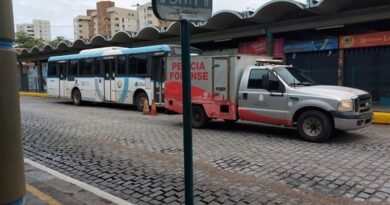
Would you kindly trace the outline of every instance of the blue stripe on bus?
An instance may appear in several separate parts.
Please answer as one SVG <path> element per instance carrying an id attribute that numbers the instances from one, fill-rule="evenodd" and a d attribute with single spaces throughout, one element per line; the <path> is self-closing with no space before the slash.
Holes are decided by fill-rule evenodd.
<path id="1" fill-rule="evenodd" d="M 129 78 L 125 78 L 124 82 L 124 86 L 120 97 L 119 100 L 120 103 L 124 103 L 127 97 L 128 92 L 129 88 Z"/>
<path id="2" fill-rule="evenodd" d="M 121 49 L 122 54 L 128 54 L 126 55 L 133 54 L 137 54 L 155 52 L 167 52 L 171 51 L 171 50 L 169 45 L 159 45 L 157 46 L 151 46 L 135 48 L 125 48 Z M 104 52 L 100 51 L 96 51 L 96 52 L 77 54 L 67 55 L 50 57 L 47 61 L 52 61 L 71 60 L 89 58 L 94 58 L 98 57 L 109 56 L 113 54 L 105 55 Z M 115 55 L 122 55 L 120 54 L 114 54 Z"/>

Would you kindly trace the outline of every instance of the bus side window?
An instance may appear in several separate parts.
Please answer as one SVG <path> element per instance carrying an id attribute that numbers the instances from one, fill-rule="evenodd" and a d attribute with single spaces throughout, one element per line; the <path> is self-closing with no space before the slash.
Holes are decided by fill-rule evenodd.
<path id="1" fill-rule="evenodd" d="M 78 75 L 78 61 L 76 60 L 71 60 L 69 63 L 69 68 L 68 73 L 70 77 L 74 77 Z"/>
<path id="2" fill-rule="evenodd" d="M 136 73 L 136 75 L 146 75 L 148 70 L 147 67 L 147 57 L 145 56 L 137 56 L 136 59 L 137 57 Z"/>
<path id="3" fill-rule="evenodd" d="M 81 67 L 81 60 L 80 63 L 80 71 L 82 76 L 92 76 L 93 74 L 93 61 L 95 60 L 91 59 L 85 59 L 83 62 L 83 67 Z"/>
<path id="4" fill-rule="evenodd" d="M 117 75 L 120 76 L 124 76 L 128 73 L 127 70 L 127 60 L 126 56 L 119 56 L 117 59 Z"/>
<path id="5" fill-rule="evenodd" d="M 136 74 L 137 63 L 137 59 L 133 56 L 128 56 L 128 75 L 132 75 Z"/>
<path id="6" fill-rule="evenodd" d="M 48 77 L 58 77 L 58 75 L 57 62 L 49 62 L 48 69 Z"/>
<path id="7" fill-rule="evenodd" d="M 96 58 L 95 57 L 95 62 L 94 71 L 93 75 L 101 77 L 105 75 L 104 74 L 102 70 L 101 61 L 100 59 Z"/>

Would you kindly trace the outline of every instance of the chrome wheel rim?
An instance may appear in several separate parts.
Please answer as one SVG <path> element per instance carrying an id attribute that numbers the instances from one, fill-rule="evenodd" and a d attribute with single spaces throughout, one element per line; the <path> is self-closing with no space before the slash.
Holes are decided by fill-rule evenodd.
<path id="1" fill-rule="evenodd" d="M 318 118 L 312 117 L 310 117 L 306 119 L 303 124 L 303 129 L 306 134 L 311 137 L 315 137 L 319 135 L 322 131 L 323 128 L 321 122 Z"/>

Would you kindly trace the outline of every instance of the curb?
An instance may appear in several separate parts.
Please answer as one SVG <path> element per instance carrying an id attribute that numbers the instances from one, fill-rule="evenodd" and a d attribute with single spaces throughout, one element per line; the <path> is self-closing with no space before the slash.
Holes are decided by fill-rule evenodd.
<path id="1" fill-rule="evenodd" d="M 378 112 L 374 112 L 373 121 L 373 123 L 378 124 L 389 124 L 390 126 L 390 113 Z"/>
<path id="2" fill-rule="evenodd" d="M 19 95 L 22 96 L 38 97 L 42 97 L 47 98 L 49 97 L 47 93 L 40 93 L 24 92 L 19 92 Z"/>

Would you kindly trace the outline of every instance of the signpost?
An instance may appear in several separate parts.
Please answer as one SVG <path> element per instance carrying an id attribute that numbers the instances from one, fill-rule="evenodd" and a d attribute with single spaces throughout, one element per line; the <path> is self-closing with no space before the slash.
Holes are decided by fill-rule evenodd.
<path id="1" fill-rule="evenodd" d="M 211 17 L 212 11 L 212 0 L 152 0 L 152 4 L 154 13 L 160 20 L 180 21 L 181 25 L 182 60 L 182 82 L 183 104 L 183 118 L 184 150 L 184 157 L 185 203 L 187 205 L 194 205 L 193 192 L 193 165 L 192 142 L 192 132 L 191 117 L 192 113 L 191 90 L 191 80 L 190 57 L 190 34 L 188 21 L 206 21 Z"/>

